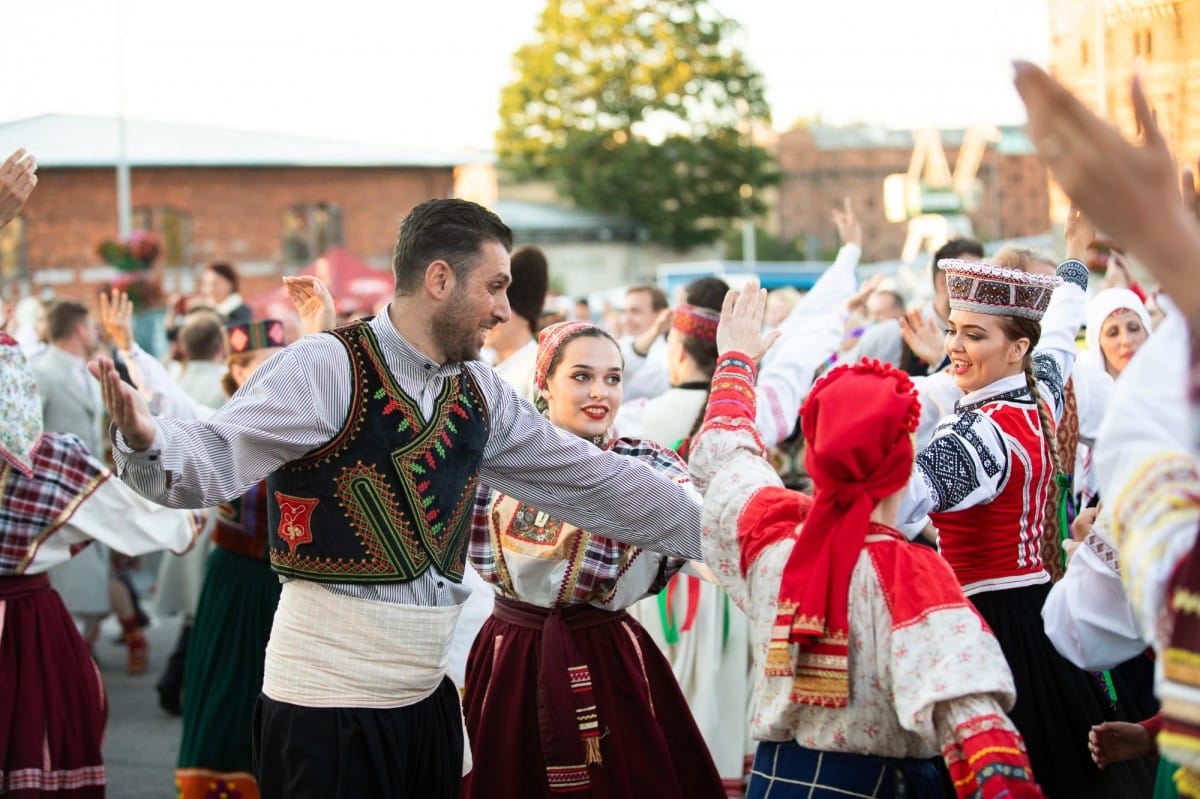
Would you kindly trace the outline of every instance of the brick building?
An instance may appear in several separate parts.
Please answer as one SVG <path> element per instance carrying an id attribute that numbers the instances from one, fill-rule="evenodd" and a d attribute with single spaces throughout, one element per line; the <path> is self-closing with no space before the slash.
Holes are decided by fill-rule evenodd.
<path id="1" fill-rule="evenodd" d="M 126 125 L 126 153 L 129 162 L 133 227 L 154 230 L 163 242 L 166 290 L 191 288 L 195 266 L 220 258 L 236 263 L 244 279 L 242 293 L 247 296 L 276 285 L 280 274 L 311 261 L 331 245 L 341 244 L 372 264 L 387 265 L 400 221 L 414 205 L 429 198 L 454 196 L 456 167 L 476 157 L 467 154 L 415 152 L 390 147 L 325 141 L 169 124 L 129 121 Z M 117 121 L 112 119 L 52 115 L 0 124 L 0 153 L 24 146 L 38 158 L 38 186 L 20 218 L 0 233 L 0 294 L 51 293 L 92 301 L 97 289 L 115 274 L 96 253 L 97 244 L 118 234 L 116 168 L 118 148 Z"/>
<path id="2" fill-rule="evenodd" d="M 864 227 L 864 260 L 869 261 L 897 259 L 906 235 L 906 224 L 886 221 L 883 198 L 883 182 L 888 175 L 907 172 L 914 145 L 912 133 L 861 126 L 837 128 L 814 126 L 793 129 L 780 134 L 776 147 L 781 173 L 773 232 L 785 240 L 800 239 L 809 258 L 829 257 L 839 244 L 829 212 L 847 195 L 852 199 Z M 979 207 L 969 214 L 976 237 L 987 240 L 1044 234 L 1050 226 L 1045 169 L 1021 129 L 1003 128 L 998 141 L 987 146 L 978 171 Z M 948 161 L 953 167 L 964 131 L 944 131 L 941 136 Z"/>
<path id="3" fill-rule="evenodd" d="M 1159 127 L 1181 163 L 1195 164 L 1200 154 L 1200 40 L 1200 0 L 1048 0 L 1051 35 L 1050 71 L 1095 111 L 1115 124 L 1128 138 L 1137 134 L 1128 85 L 1135 65 L 1139 66 L 1145 92 L 1156 114 Z"/>

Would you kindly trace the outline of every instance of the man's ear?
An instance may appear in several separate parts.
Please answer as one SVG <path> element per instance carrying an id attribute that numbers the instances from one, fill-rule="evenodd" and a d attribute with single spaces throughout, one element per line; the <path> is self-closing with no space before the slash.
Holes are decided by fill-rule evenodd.
<path id="1" fill-rule="evenodd" d="M 456 284 L 456 275 L 449 263 L 442 259 L 438 259 L 431 262 L 426 268 L 424 284 L 427 292 L 436 300 L 444 300 L 454 291 Z"/>

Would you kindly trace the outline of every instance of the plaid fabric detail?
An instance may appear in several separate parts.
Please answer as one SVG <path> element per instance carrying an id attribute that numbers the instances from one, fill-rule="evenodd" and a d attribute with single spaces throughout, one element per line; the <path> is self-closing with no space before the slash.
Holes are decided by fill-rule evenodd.
<path id="1" fill-rule="evenodd" d="M 0 785 L 5 786 L 8 791 L 32 791 L 50 794 L 80 790 L 90 787 L 104 786 L 106 782 L 106 774 L 104 765 L 98 765 L 69 770 L 50 770 L 29 768 L 12 770 L 8 772 L 0 770 Z"/>
<path id="2" fill-rule="evenodd" d="M 565 575 L 562 581 L 564 588 L 570 585 L 570 596 L 558 596 L 560 606 L 590 602 L 596 599 L 606 601 L 614 591 L 618 580 L 642 550 L 606 537 L 588 534 L 579 538 L 582 551 L 574 550 L 569 566 L 576 574 Z M 503 560 L 497 558 L 497 548 L 493 543 L 493 511 L 498 503 L 509 498 L 481 484 L 476 493 L 473 509 L 468 555 L 472 564 L 483 579 L 503 588 L 510 597 L 514 593 Z M 646 462 L 661 474 L 678 483 L 687 483 L 689 479 L 686 465 L 676 453 L 651 441 L 618 438 L 611 441 L 607 447 L 614 452 Z M 537 510 L 524 505 L 516 513 L 532 517 L 537 515 Z M 682 562 L 672 560 L 673 564 L 665 576 L 669 576 L 682 566 Z M 545 526 L 566 526 L 548 519 Z"/>
<path id="3" fill-rule="evenodd" d="M 0 539 L 0 575 L 22 574 L 33 559 L 41 543 L 67 523 L 77 507 L 93 493 L 111 474 L 89 455 L 85 446 L 79 438 L 69 434 L 46 433 L 32 455 L 34 478 L 29 478 L 5 461 L 0 472 L 0 529 L 5 533 Z"/>
<path id="4" fill-rule="evenodd" d="M 943 799 L 942 784 L 932 761 L 911 759 L 893 759 L 839 752 L 825 752 L 804 748 L 793 742 L 764 742 L 758 744 L 745 799 L 787 799 L 794 797 L 808 799 L 866 799 L 904 797 L 908 799 Z"/>

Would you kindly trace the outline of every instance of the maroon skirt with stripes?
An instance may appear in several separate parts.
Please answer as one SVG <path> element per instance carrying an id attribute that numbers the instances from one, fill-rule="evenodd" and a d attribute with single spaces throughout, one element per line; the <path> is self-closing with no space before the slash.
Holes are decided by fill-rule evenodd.
<path id="1" fill-rule="evenodd" d="M 639 623 L 623 611 L 613 612 L 584 605 L 552 610 L 497 597 L 494 612 L 478 634 L 467 661 L 464 710 L 474 767 L 464 780 L 463 799 L 532 799 L 557 796 L 640 799 L 724 799 L 723 784 L 667 660 Z M 590 748 L 593 756 L 580 754 Z"/>
<path id="2" fill-rule="evenodd" d="M 107 706 L 99 672 L 59 595 L 51 587 L 46 574 L 27 576 L 0 576 L 0 795 L 13 799 L 56 797 L 83 799 L 105 797 L 105 774 L 101 751 Z"/>

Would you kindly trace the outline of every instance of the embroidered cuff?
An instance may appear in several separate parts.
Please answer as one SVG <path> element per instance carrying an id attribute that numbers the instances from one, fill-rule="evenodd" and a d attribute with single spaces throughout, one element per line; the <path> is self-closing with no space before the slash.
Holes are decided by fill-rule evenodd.
<path id="1" fill-rule="evenodd" d="M 757 368 L 752 359 L 743 353 L 734 351 L 727 353 L 721 357 L 714 372 L 705 418 L 706 422 L 718 417 L 743 417 L 752 420 L 756 417 L 755 387 Z"/>
<path id="2" fill-rule="evenodd" d="M 1065 282 L 1072 283 L 1078 286 L 1086 292 L 1088 284 L 1089 271 L 1085 264 L 1075 259 L 1068 259 L 1059 265 L 1056 270 L 1056 275 Z"/>
<path id="3" fill-rule="evenodd" d="M 997 725 L 990 729 L 974 732 L 959 728 L 954 736 L 958 739 L 942 752 L 958 797 L 1041 797 L 1042 793 L 1034 781 L 1022 740 L 1014 730 Z"/>

